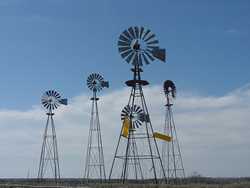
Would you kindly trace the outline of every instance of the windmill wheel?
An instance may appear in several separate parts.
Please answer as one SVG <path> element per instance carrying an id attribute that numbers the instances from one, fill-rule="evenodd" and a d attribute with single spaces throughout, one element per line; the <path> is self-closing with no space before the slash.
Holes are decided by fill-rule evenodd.
<path id="1" fill-rule="evenodd" d="M 133 105 L 132 107 L 128 105 L 124 107 L 121 113 L 121 120 L 123 121 L 126 117 L 130 119 L 132 124 L 132 127 L 133 129 L 138 128 L 142 125 L 142 122 L 144 122 L 144 116 L 145 116 L 143 111 L 141 107 L 137 105 Z"/>
<path id="2" fill-rule="evenodd" d="M 92 75 L 91 73 L 87 79 L 87 85 L 89 89 L 94 91 L 98 91 L 102 90 L 103 86 L 104 78 L 100 75 L 96 73 L 93 73 Z"/>
<path id="3" fill-rule="evenodd" d="M 59 105 L 60 107 L 61 101 L 60 103 L 61 98 L 60 94 L 54 90 L 49 90 L 44 93 L 42 97 L 41 102 L 44 107 L 50 111 L 52 111 L 58 108 Z"/>
<path id="4" fill-rule="evenodd" d="M 143 28 L 145 27 L 140 27 L 134 26 L 136 27 L 131 27 L 124 31 L 119 37 L 118 44 L 118 48 L 119 52 L 124 59 L 129 63 L 132 63 L 133 65 L 137 64 L 141 66 L 144 64 L 148 64 L 153 61 L 155 60 L 155 58 L 165 61 L 165 50 L 163 49 L 159 49 L 158 43 L 159 43 L 154 34 L 148 29 Z"/>
<path id="5" fill-rule="evenodd" d="M 163 86 L 165 95 L 167 95 L 171 94 L 171 95 L 174 99 L 176 96 L 176 87 L 174 83 L 172 82 L 174 81 L 168 80 L 165 81 Z"/>

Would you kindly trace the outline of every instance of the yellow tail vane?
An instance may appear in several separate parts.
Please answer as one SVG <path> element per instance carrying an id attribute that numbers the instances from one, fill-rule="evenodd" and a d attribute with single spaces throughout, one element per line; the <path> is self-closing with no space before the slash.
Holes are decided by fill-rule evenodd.
<path id="1" fill-rule="evenodd" d="M 125 117 L 124 121 L 123 121 L 122 136 L 127 138 L 129 133 L 130 123 L 131 123 L 128 117 Z"/>
<path id="2" fill-rule="evenodd" d="M 153 135 L 153 137 L 163 140 L 169 142 L 172 140 L 172 139 L 173 138 L 168 135 L 163 134 L 158 132 L 154 132 Z"/>

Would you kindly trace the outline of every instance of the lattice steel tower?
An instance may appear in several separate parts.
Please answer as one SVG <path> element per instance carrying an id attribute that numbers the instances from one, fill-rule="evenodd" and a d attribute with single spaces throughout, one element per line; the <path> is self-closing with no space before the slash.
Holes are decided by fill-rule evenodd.
<path id="1" fill-rule="evenodd" d="M 60 179 L 60 170 L 58 152 L 58 148 L 57 143 L 55 126 L 53 116 L 54 115 L 53 111 L 58 108 L 60 104 L 67 105 L 67 99 L 61 99 L 61 97 L 59 93 L 53 90 L 48 90 L 50 91 L 46 91 L 42 97 L 41 101 L 43 106 L 44 106 L 47 111 L 47 120 L 43 137 L 42 149 L 41 151 L 39 167 L 38 174 L 38 179 L 43 179 L 45 176 L 51 178 L 53 177 L 55 180 Z"/>
<path id="2" fill-rule="evenodd" d="M 109 179 L 119 179 L 124 183 L 128 181 L 148 180 L 151 179 L 157 184 L 160 177 L 160 172 L 164 173 L 163 166 L 158 148 L 157 143 L 153 135 L 153 127 L 151 122 L 142 87 L 148 85 L 148 81 L 141 79 L 142 67 L 143 63 L 148 64 L 156 58 L 164 62 L 165 60 L 165 49 L 161 49 L 157 46 L 159 41 L 155 39 L 155 35 L 149 30 L 142 27 L 130 27 L 121 34 L 119 38 L 118 45 L 119 51 L 121 55 L 127 62 L 132 64 L 133 79 L 126 81 L 126 86 L 131 87 L 131 91 L 128 103 L 121 112 L 121 119 L 123 123 L 111 168 Z"/>
<path id="3" fill-rule="evenodd" d="M 87 152 L 85 168 L 84 176 L 87 180 L 92 179 L 96 179 L 100 181 L 104 181 L 106 178 L 104 160 L 103 148 L 102 141 L 99 116 L 97 101 L 100 99 L 98 98 L 97 97 L 97 92 L 101 91 L 103 87 L 109 87 L 109 84 L 106 80 L 105 82 L 103 78 L 100 74 L 92 73 L 87 79 L 87 85 L 89 89 L 93 91 L 93 95 L 91 99 L 92 102 L 91 115 L 89 133 Z"/>
<path id="4" fill-rule="evenodd" d="M 164 133 L 170 136 L 172 141 L 168 142 L 163 142 L 162 147 L 162 159 L 165 171 L 167 177 L 168 183 L 171 183 L 176 184 L 181 182 L 185 177 L 185 173 L 182 159 L 180 147 L 177 135 L 177 133 L 173 116 L 172 108 L 173 104 L 172 102 L 170 101 L 176 97 L 176 87 L 174 83 L 170 80 L 166 80 L 164 83 L 163 87 L 167 102 L 165 106 L 166 106 L 165 122 L 164 127 Z"/>

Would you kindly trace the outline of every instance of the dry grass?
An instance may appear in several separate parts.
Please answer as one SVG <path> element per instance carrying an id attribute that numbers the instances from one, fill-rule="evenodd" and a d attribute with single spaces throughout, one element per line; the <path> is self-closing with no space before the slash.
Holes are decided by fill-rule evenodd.
<path id="1" fill-rule="evenodd" d="M 250 188 L 250 182 L 241 182 L 241 183 L 223 184 L 196 184 L 178 185 L 171 185 L 161 184 L 157 185 L 153 184 L 124 184 L 126 185 L 120 184 L 98 184 L 88 185 L 92 188 Z"/>

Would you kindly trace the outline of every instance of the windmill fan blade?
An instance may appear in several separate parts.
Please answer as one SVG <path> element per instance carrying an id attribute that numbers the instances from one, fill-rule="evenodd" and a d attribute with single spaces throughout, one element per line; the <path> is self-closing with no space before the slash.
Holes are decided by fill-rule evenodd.
<path id="1" fill-rule="evenodd" d="M 131 53 L 133 52 L 131 49 L 123 53 L 121 53 L 121 55 L 124 59 L 125 58 Z"/>
<path id="2" fill-rule="evenodd" d="M 138 122 L 136 122 L 138 121 L 134 122 L 134 126 L 135 128 L 139 128 Z"/>
<path id="3" fill-rule="evenodd" d="M 133 38 L 131 36 L 127 30 L 126 29 L 123 33 L 131 42 Z"/>
<path id="4" fill-rule="evenodd" d="M 126 42 L 120 40 L 119 42 L 118 40 L 118 45 L 120 46 L 127 47 L 131 44 L 127 42 Z"/>
<path id="5" fill-rule="evenodd" d="M 142 124 L 143 123 L 139 120 L 137 120 L 136 123 L 136 127 L 139 128 Z"/>
<path id="6" fill-rule="evenodd" d="M 120 47 L 118 48 L 119 52 L 123 53 L 123 52 L 128 50 L 132 48 L 129 47 Z"/>
<path id="7" fill-rule="evenodd" d="M 133 51 L 126 59 L 126 60 L 129 64 L 131 60 L 135 54 Z"/>
<path id="8" fill-rule="evenodd" d="M 147 30 L 144 35 L 142 39 L 144 40 L 146 36 L 150 33 L 150 30 Z"/>
<path id="9" fill-rule="evenodd" d="M 134 31 L 135 31 L 136 38 L 139 38 L 139 29 L 136 25 L 136 27 L 134 27 Z"/>
<path id="10" fill-rule="evenodd" d="M 151 51 L 147 52 L 149 51 L 144 51 L 144 52 L 151 61 L 154 61 L 154 59 L 152 55 L 151 54 L 152 52 Z"/>
<path id="11" fill-rule="evenodd" d="M 155 34 L 151 34 L 146 40 L 145 38 L 145 42 L 147 42 L 151 39 L 155 37 Z"/>
<path id="12" fill-rule="evenodd" d="M 60 102 L 60 104 L 67 105 L 68 104 L 68 100 L 66 99 L 62 99 L 58 102 Z"/>
<path id="13" fill-rule="evenodd" d="M 166 58 L 166 54 L 165 49 L 156 48 L 152 50 L 152 55 L 156 58 L 164 62 L 165 62 Z"/>
<path id="14" fill-rule="evenodd" d="M 131 26 L 128 30 L 130 34 L 133 38 L 136 38 L 134 31 L 132 27 Z"/>
<path id="15" fill-rule="evenodd" d="M 128 114 L 126 109 L 125 108 L 122 110 L 122 114 L 120 115 L 125 116 L 127 115 L 125 114 Z"/>
<path id="16" fill-rule="evenodd" d="M 120 40 L 125 42 L 130 43 L 131 41 L 132 40 L 128 38 L 121 34 L 119 38 Z"/>
<path id="17" fill-rule="evenodd" d="M 157 40 L 153 40 L 155 41 L 148 42 L 147 45 L 150 45 L 155 44 L 155 45 L 159 43 L 159 41 Z"/>
<path id="18" fill-rule="evenodd" d="M 140 35 L 139 38 L 141 39 L 144 29 L 144 27 L 141 27 L 140 31 Z"/>
<path id="19" fill-rule="evenodd" d="M 148 63 L 149 65 L 149 62 L 145 54 L 143 52 L 142 57 L 143 55 L 143 59 L 147 65 Z"/>

